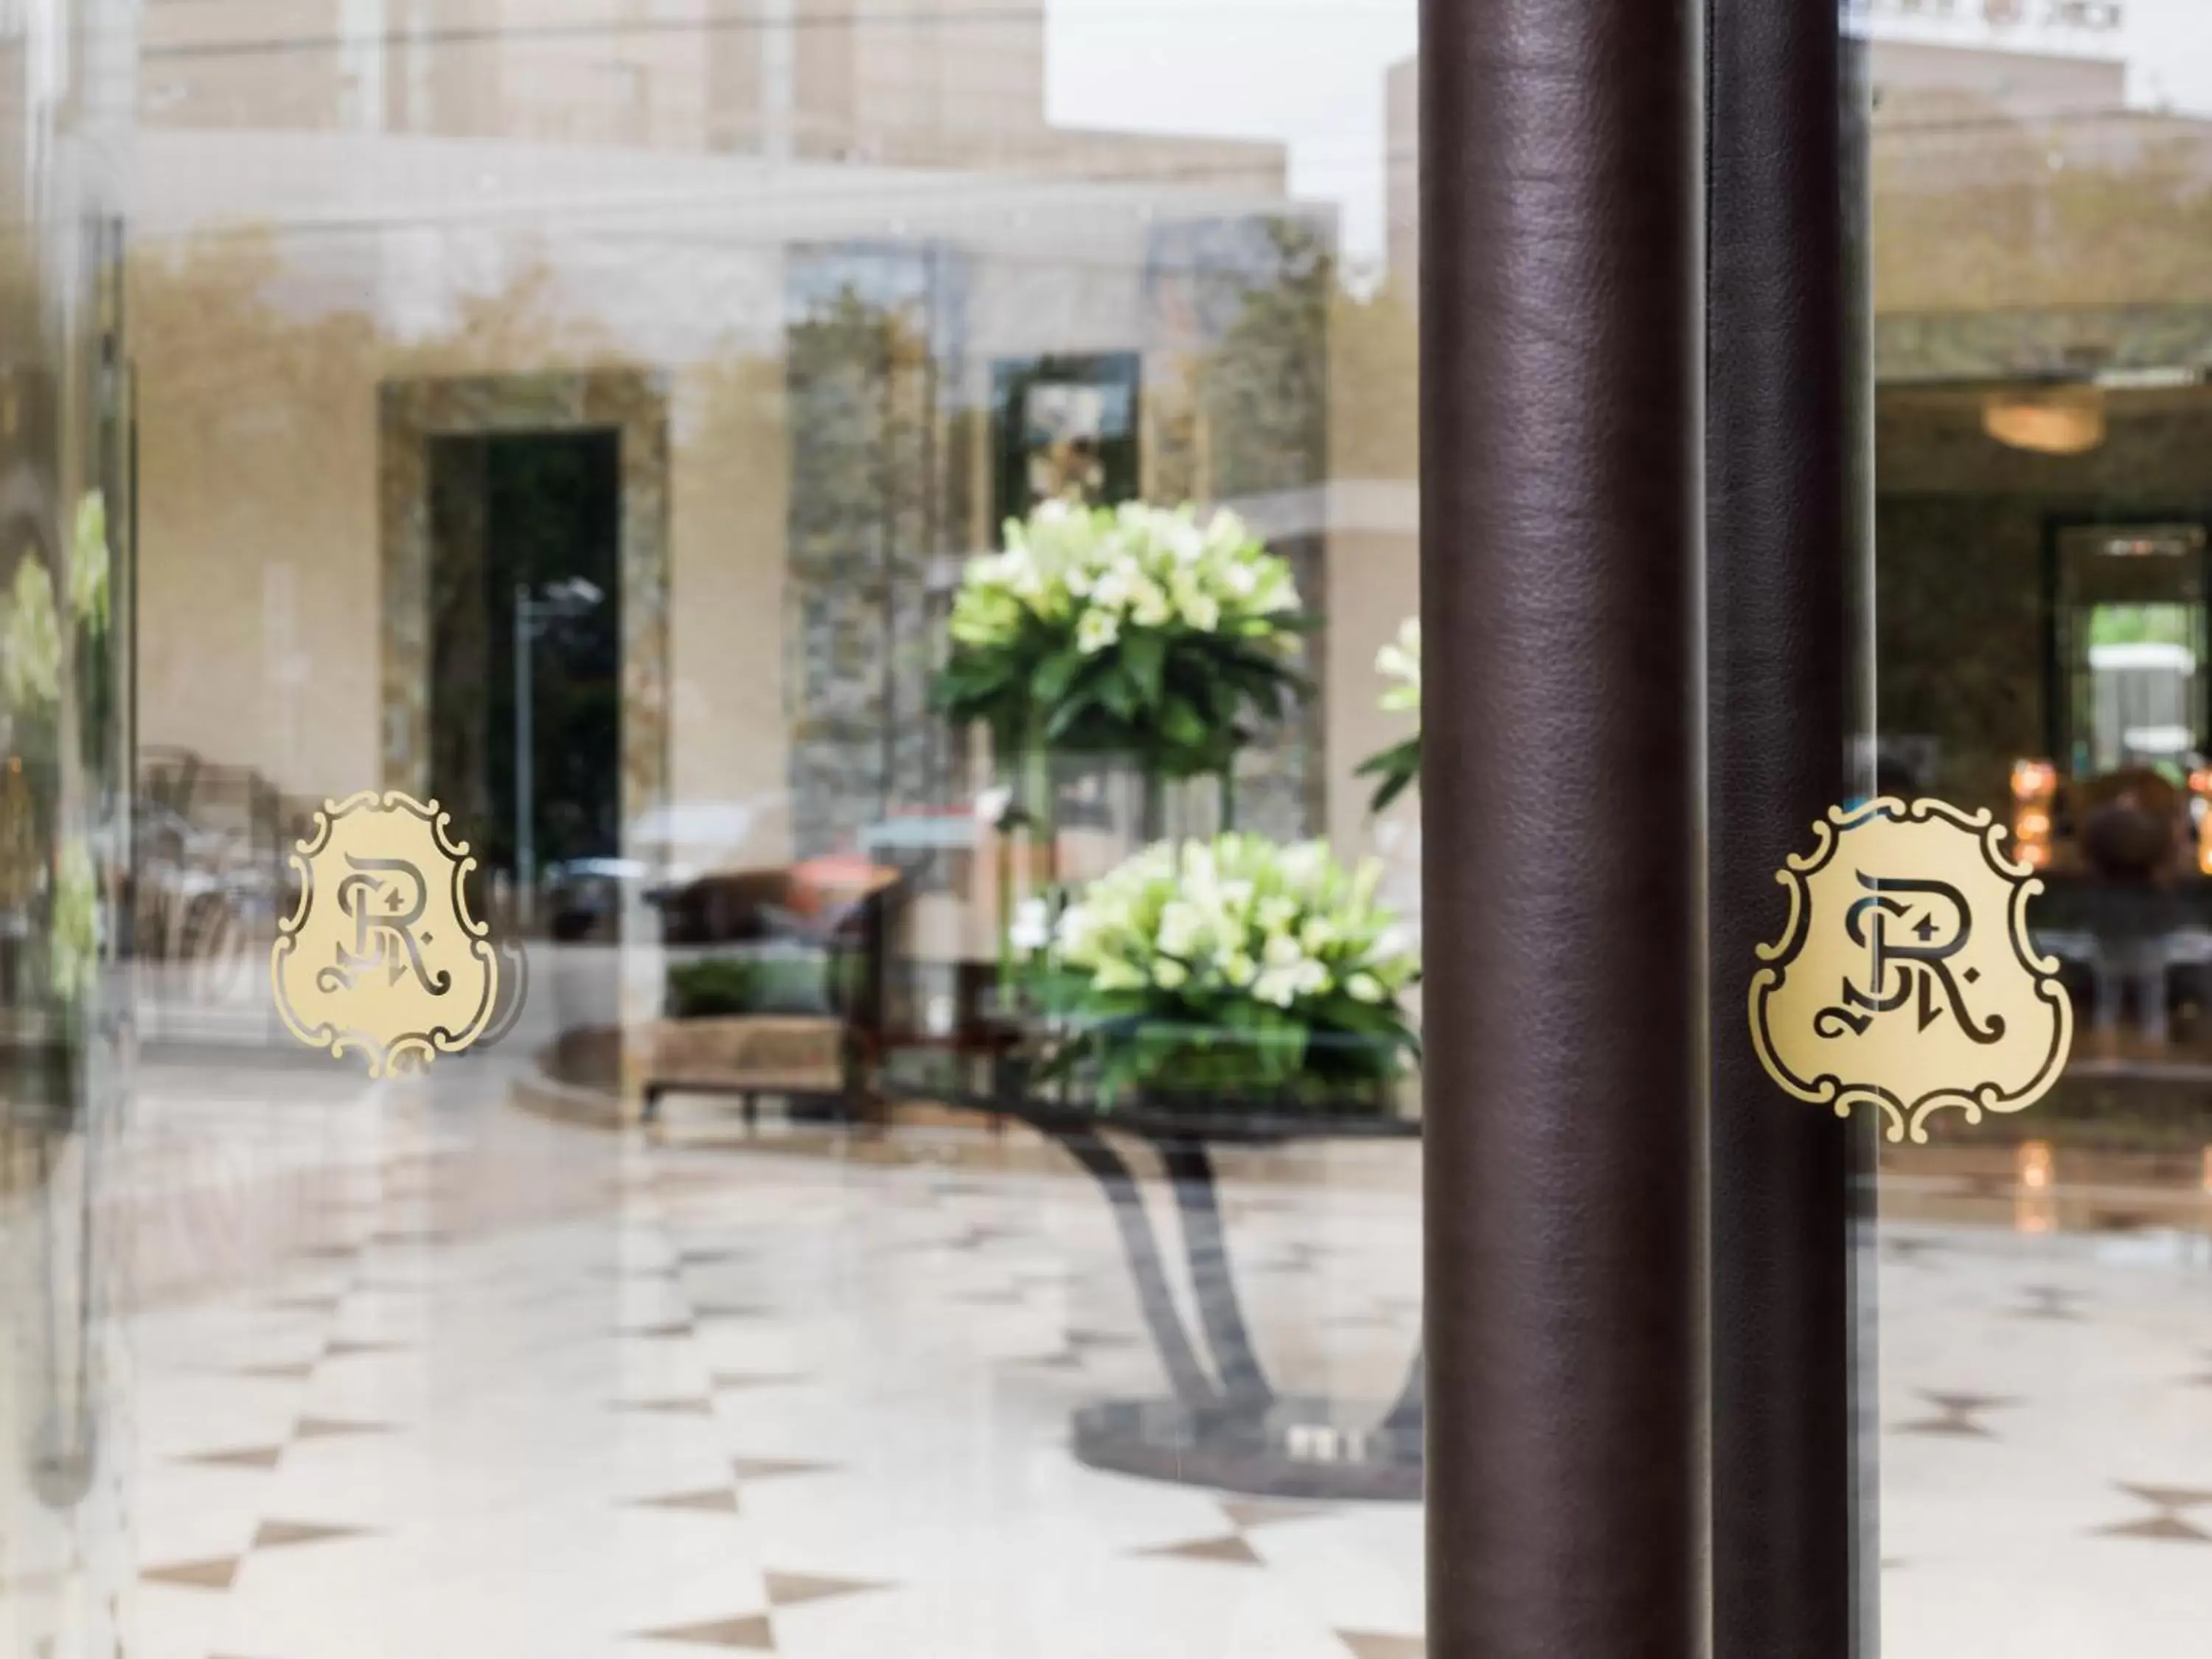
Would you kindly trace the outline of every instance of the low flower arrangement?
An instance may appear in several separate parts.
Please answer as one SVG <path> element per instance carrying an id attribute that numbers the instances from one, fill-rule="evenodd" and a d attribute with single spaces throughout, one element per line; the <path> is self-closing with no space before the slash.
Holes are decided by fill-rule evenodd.
<path id="1" fill-rule="evenodd" d="M 937 707 L 956 721 L 986 723 L 1003 758 L 1043 750 L 1128 757 L 1151 778 L 1176 779 L 1224 773 L 1259 720 L 1279 719 L 1308 687 L 1294 665 L 1298 639 L 1308 627 L 1292 572 L 1231 512 L 1218 511 L 1202 523 L 1191 507 L 1164 509 L 1137 503 L 1091 510 L 1050 501 L 1007 527 L 1005 551 L 969 561 L 951 616 L 951 653 L 936 684 Z"/>
<path id="2" fill-rule="evenodd" d="M 1378 1104 L 1419 1047 L 1401 1002 L 1419 975 L 1419 958 L 1391 912 L 1376 900 L 1382 869 L 1370 861 L 1350 871 L 1320 842 L 1283 847 L 1255 836 L 1228 834 L 1212 841 L 1155 844 L 1085 888 L 1064 910 L 1034 957 L 1040 1003 L 1061 1033 L 1050 1070 L 1091 1079 L 1103 1106 L 1129 1096 L 1214 1108 L 1282 1102 Z"/>
<path id="3" fill-rule="evenodd" d="M 1412 735 L 1369 757 L 1358 769 L 1359 775 L 1377 780 L 1370 810 L 1381 813 L 1419 778 L 1423 739 L 1419 726 L 1422 686 L 1420 625 L 1417 617 L 1404 622 L 1395 640 L 1378 652 L 1376 669 L 1389 684 L 1378 702 L 1385 712 L 1413 714 L 1416 724 Z"/>

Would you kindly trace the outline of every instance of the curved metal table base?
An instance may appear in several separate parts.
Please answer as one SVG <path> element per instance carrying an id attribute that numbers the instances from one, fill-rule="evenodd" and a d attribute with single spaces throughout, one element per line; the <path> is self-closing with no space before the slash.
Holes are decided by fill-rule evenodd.
<path id="1" fill-rule="evenodd" d="M 1422 1431 L 1417 1420 L 1409 1430 L 1395 1425 L 1380 1403 L 1365 1407 L 1316 1399 L 1283 1396 L 1266 1408 L 1223 1405 L 1193 1409 L 1174 1400 L 1110 1401 L 1079 1408 L 1073 1419 L 1073 1447 L 1079 1462 L 1097 1469 L 1260 1497 L 1304 1500 L 1419 1500 L 1422 1492 Z"/>
<path id="2" fill-rule="evenodd" d="M 1202 1348 L 1186 1328 L 1170 1285 L 1158 1236 L 1129 1164 L 1095 1126 L 1056 1122 L 1043 1126 L 1099 1183 L 1113 1211 L 1142 1314 L 1173 1393 L 1168 1399 L 1111 1401 L 1080 1408 L 1073 1421 L 1073 1446 L 1079 1462 L 1104 1470 L 1255 1495 L 1290 1498 L 1418 1500 L 1422 1493 L 1423 1363 L 1418 1352 L 1396 1401 L 1364 1404 L 1277 1394 L 1255 1351 L 1237 1290 L 1212 1160 L 1203 1139 L 1159 1127 L 1135 1132 L 1153 1147 L 1174 1189 Z"/>

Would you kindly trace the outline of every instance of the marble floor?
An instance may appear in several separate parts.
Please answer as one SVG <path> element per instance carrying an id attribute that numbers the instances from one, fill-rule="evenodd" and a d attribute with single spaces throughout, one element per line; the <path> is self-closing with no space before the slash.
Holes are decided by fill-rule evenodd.
<path id="1" fill-rule="evenodd" d="M 84 1625 L 112 1625 L 135 1659 L 672 1659 L 720 1650 L 851 1659 L 1401 1659 L 1421 1654 L 1421 1522 L 1417 1504 L 1259 1501 L 1083 1468 L 1067 1449 L 1069 1415 L 1086 1402 L 1160 1390 L 1109 1211 L 1091 1182 L 1033 1142 L 941 1127 L 863 1140 L 770 1127 L 748 1141 L 696 1109 L 654 1143 L 520 1113 L 491 1066 L 468 1062 L 428 1083 L 377 1088 L 310 1073 L 151 1066 L 110 1174 L 118 1199 L 105 1224 L 123 1287 L 106 1365 L 112 1491 L 52 1572 L 82 1579 L 111 1543 L 125 1563 L 90 1612 L 41 1635 L 47 1659 L 75 1659 Z M 2201 1200 L 2114 1232 L 1912 1219 L 1882 1234 L 1878 1278 L 1880 1538 L 1884 1650 L 1893 1659 L 2202 1656 L 2212 1635 L 2212 1242 Z M 1225 1212 L 1256 1340 L 1279 1377 L 1314 1392 L 1387 1401 L 1413 1352 L 1419 1313 L 1413 1147 L 1223 1166 Z"/>

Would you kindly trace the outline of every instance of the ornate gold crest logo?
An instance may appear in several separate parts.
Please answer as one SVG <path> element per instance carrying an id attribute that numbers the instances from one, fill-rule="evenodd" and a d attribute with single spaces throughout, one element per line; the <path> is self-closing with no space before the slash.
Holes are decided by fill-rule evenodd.
<path id="1" fill-rule="evenodd" d="M 1880 799 L 1850 811 L 1834 807 L 1815 828 L 1817 845 L 1777 873 L 1791 896 L 1788 925 L 1780 941 L 1758 948 L 1763 965 L 1752 977 L 1749 1007 L 1753 1039 L 1768 1073 L 1791 1096 L 1847 1115 L 1861 1103 L 1881 1108 L 1891 1141 L 1927 1141 L 1926 1120 L 1941 1109 L 1957 1108 L 1973 1123 L 1986 1111 L 2016 1112 L 2040 1098 L 2057 1079 L 2069 1052 L 2073 1014 L 2055 960 L 2037 955 L 2027 924 L 2027 905 L 2043 884 L 1999 849 L 2006 832 L 1986 810 L 1970 815 L 1941 801 Z"/>
<path id="2" fill-rule="evenodd" d="M 271 958 L 275 1001 L 287 1026 L 301 1042 L 342 1055 L 350 1049 L 367 1054 L 370 1077 L 426 1065 L 438 1054 L 465 1050 L 491 1030 L 499 1005 L 501 974 L 487 924 L 471 919 L 464 882 L 477 861 L 448 836 L 449 817 L 438 805 L 392 792 L 363 792 L 320 810 L 313 834 L 300 842 L 291 860 L 302 881 L 297 911 L 282 923 Z"/>

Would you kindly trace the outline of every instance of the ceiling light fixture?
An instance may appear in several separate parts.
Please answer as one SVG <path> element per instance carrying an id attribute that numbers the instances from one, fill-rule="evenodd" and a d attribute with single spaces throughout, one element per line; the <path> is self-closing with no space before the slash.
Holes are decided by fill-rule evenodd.
<path id="1" fill-rule="evenodd" d="M 2103 394 L 2096 386 L 2071 386 L 2048 390 L 1993 392 L 1984 401 L 1983 426 L 1989 437 L 2015 449 L 2063 457 L 2081 454 L 2100 447 L 2106 437 L 2106 412 Z"/>

